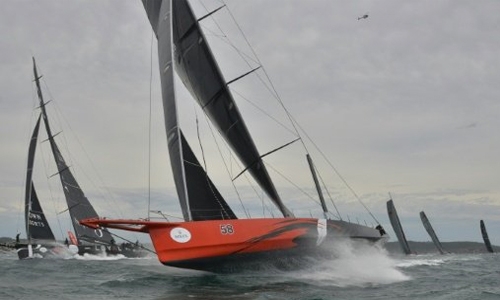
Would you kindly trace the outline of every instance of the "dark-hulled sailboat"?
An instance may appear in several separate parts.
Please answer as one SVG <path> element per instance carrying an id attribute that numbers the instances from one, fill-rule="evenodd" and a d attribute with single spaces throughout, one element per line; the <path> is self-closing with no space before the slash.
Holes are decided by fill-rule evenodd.
<path id="1" fill-rule="evenodd" d="M 261 155 L 257 149 L 209 46 L 189 3 L 185 0 L 142 0 L 158 43 L 159 64 L 165 123 L 170 159 L 178 196 L 183 215 L 184 222 L 159 222 L 135 220 L 88 219 L 80 223 L 95 228 L 107 227 L 148 233 L 161 263 L 170 266 L 217 272 L 227 272 L 254 269 L 260 266 L 279 265 L 285 269 L 296 267 L 295 263 L 308 255 L 314 255 L 325 251 L 330 243 L 343 238 L 377 241 L 383 238 L 377 229 L 340 220 L 295 217 L 282 201 L 267 171 Z M 177 113 L 176 94 L 174 86 L 174 71 L 180 77 L 184 85 L 244 165 L 244 171 L 249 173 L 281 212 L 284 217 L 278 218 L 239 219 L 213 183 L 191 149 L 180 128 Z M 311 161 L 311 170 L 315 171 Z M 323 201 L 323 210 L 327 212 Z"/>
<path id="2" fill-rule="evenodd" d="M 445 254 L 446 252 L 443 248 L 431 224 L 424 211 L 420 211 L 420 217 L 424 227 L 428 233 L 437 249 L 441 254 Z"/>
<path id="3" fill-rule="evenodd" d="M 492 246 L 486 229 L 485 224 L 483 220 L 480 220 L 480 228 L 483 240 L 486 248 L 488 252 L 493 253 L 494 251 Z"/>
<path id="4" fill-rule="evenodd" d="M 99 254 L 105 252 L 109 254 L 121 254 L 131 257 L 143 256 L 148 253 L 143 250 L 134 244 L 126 243 L 124 248 L 116 245 L 113 238 L 108 230 L 104 229 L 93 229 L 83 226 L 78 222 L 83 219 L 99 217 L 97 213 L 83 192 L 65 161 L 52 133 L 47 114 L 46 106 L 40 84 L 40 77 L 33 57 L 33 69 L 41 113 L 52 152 L 57 168 L 67 204 L 69 214 L 75 233 L 70 239 L 74 245 L 78 247 L 78 254 L 88 253 L 93 254 Z M 37 139 L 40 122 L 40 117 L 36 124 L 30 144 L 26 185 L 26 216 L 28 239 L 39 239 L 56 241 L 45 218 L 34 189 L 31 179 Z M 44 237 L 33 236 L 33 234 L 38 234 L 43 232 Z"/>
<path id="5" fill-rule="evenodd" d="M 390 199 L 387 203 L 387 209 L 389 218 L 394 231 L 396 235 L 400 245 L 404 253 L 408 255 L 412 253 L 404 232 L 402 225 L 400 221 L 395 207 L 392 199 Z"/>

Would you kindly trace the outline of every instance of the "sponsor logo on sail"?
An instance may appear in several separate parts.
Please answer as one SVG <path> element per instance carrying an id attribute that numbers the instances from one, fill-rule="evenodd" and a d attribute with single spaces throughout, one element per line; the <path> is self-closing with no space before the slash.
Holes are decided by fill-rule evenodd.
<path id="1" fill-rule="evenodd" d="M 187 229 L 180 227 L 175 227 L 177 228 L 173 228 L 170 232 L 170 235 L 173 240 L 179 243 L 184 243 L 188 242 L 191 238 L 191 234 Z"/>

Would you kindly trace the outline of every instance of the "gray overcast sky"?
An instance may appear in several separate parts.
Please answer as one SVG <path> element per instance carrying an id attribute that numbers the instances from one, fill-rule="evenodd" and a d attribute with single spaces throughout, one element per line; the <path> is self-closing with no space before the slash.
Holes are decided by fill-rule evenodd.
<path id="1" fill-rule="evenodd" d="M 390 191 L 410 240 L 429 240 L 419 220 L 418 212 L 424 209 L 442 241 L 470 240 L 480 241 L 479 220 L 485 219 L 493 244 L 500 244 L 500 163 L 498 157 L 500 146 L 500 103 L 500 61 L 498 51 L 500 47 L 500 3 L 496 1 L 379 1 L 293 0 L 253 1 L 234 0 L 226 2 L 258 55 L 281 97 L 294 116 L 309 133 L 360 197 L 386 228 L 390 228 L 385 206 Z M 140 1 L 53 1 L 49 0 L 27 1 L 2 1 L 0 16 L 1 50 L 0 95 L 0 236 L 11 236 L 23 229 L 21 212 L 28 140 L 34 121 L 36 102 L 32 81 L 31 55 L 35 57 L 50 93 L 45 93 L 55 113 L 50 116 L 55 127 L 69 125 L 71 130 L 63 129 L 70 150 L 76 145 L 68 136 L 75 135 L 86 151 L 73 154 L 72 165 L 97 171 L 100 177 L 75 172 L 78 180 L 89 176 L 98 188 L 105 187 L 115 197 L 108 205 L 89 186 L 87 194 L 101 215 L 117 217 L 113 207 L 120 206 L 118 216 L 133 218 L 145 217 L 148 180 L 148 129 L 150 78 L 151 29 Z M 159 91 L 158 66 L 153 64 L 152 192 L 153 206 L 179 215 L 167 154 L 161 114 L 161 97 Z M 353 217 L 362 211 L 338 179 L 332 186 L 339 188 L 341 213 Z M 63 210 L 63 200 L 56 198 L 45 210 L 50 214 Z M 52 178 L 51 189 L 56 190 L 58 182 Z M 367 13 L 369 18 L 357 21 L 357 17 Z M 46 153 L 39 156 L 48 161 L 50 156 Z M 69 230 L 64 222 L 62 232 Z"/>

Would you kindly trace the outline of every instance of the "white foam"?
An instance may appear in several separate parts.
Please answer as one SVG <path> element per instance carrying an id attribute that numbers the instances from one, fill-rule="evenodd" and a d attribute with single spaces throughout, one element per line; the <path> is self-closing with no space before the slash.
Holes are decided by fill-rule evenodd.
<path id="1" fill-rule="evenodd" d="M 410 278 L 397 268 L 397 261 L 391 258 L 383 247 L 375 245 L 369 245 L 365 243 L 356 241 L 338 241 L 331 247 L 336 259 L 321 261 L 318 266 L 308 270 L 296 273 L 292 276 L 312 282 L 319 285 L 350 286 L 362 286 L 382 284 L 387 284 L 409 280 Z"/>
<path id="2" fill-rule="evenodd" d="M 406 268 L 418 266 L 436 266 L 444 263 L 445 261 L 442 259 L 412 259 L 408 260 L 404 260 L 400 261 L 397 263 L 397 267 L 404 268 Z"/>
<path id="3" fill-rule="evenodd" d="M 94 255 L 86 253 L 82 254 L 84 255 L 74 255 L 73 259 L 74 258 L 78 260 L 92 260 L 105 261 L 109 261 L 125 259 L 127 258 L 125 256 L 121 254 L 115 255 L 109 255 L 109 256 L 104 253 L 105 254 Z"/>

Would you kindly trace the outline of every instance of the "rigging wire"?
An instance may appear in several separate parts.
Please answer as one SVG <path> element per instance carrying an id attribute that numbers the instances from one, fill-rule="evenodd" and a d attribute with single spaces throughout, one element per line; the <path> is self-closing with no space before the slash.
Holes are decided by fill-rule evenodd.
<path id="1" fill-rule="evenodd" d="M 368 208 L 363 202 L 354 190 L 348 183 L 346 180 L 334 166 L 328 158 L 312 139 L 310 137 L 305 130 L 301 127 L 299 123 L 297 121 L 297 126 L 301 129 L 304 134 L 314 147 L 320 154 L 323 158 L 334 171 L 336 174 L 351 192 L 355 197 L 358 201 L 365 209 L 374 220 L 379 224 L 381 224 L 380 223 L 371 212 Z"/>
<path id="2" fill-rule="evenodd" d="M 58 212 L 57 205 L 60 201 L 58 201 L 54 195 L 53 187 L 52 187 L 50 178 L 51 176 L 48 172 L 49 168 L 49 164 L 46 160 L 46 155 L 44 149 L 42 146 L 43 140 L 40 141 L 40 148 L 44 171 L 47 182 L 50 198 L 52 201 L 52 205 L 55 212 L 56 219 L 58 224 L 58 228 L 62 237 L 65 236 L 62 229 L 61 221 L 57 213 Z M 49 98 L 52 98 L 49 91 L 45 81 L 43 78 L 40 78 L 49 94 Z M 35 101 L 39 103 L 38 92 L 36 86 L 33 89 L 37 96 Z M 37 68 L 40 72 L 41 70 L 38 65 Z M 47 137 L 48 135 L 47 131 L 46 133 Z M 45 120 L 42 121 L 45 122 Z M 48 142 L 48 137 L 47 140 Z"/>
<path id="3" fill-rule="evenodd" d="M 279 125 L 289 132 L 296 135 L 296 132 L 291 129 L 274 117 L 267 112 L 249 99 L 237 91 L 233 89 L 231 89 L 233 93 L 237 95 L 257 109 L 262 113 L 274 121 Z"/>
<path id="4" fill-rule="evenodd" d="M 371 212 L 366 205 L 362 202 L 360 198 L 354 190 L 340 173 L 333 165 L 323 152 L 319 148 L 307 134 L 307 133 L 293 117 L 284 104 L 272 82 L 266 70 L 260 60 L 254 49 L 248 40 L 242 29 L 236 20 L 230 9 L 225 5 L 229 14 L 239 31 L 253 55 L 262 69 L 269 86 L 263 81 L 264 85 L 268 87 L 285 112 L 291 123 L 298 137 L 300 137 L 301 142 L 306 152 L 309 153 L 308 147 L 306 146 L 304 141 L 301 136 L 299 129 L 302 131 L 315 148 L 327 162 L 341 180 L 351 192 L 355 197 L 358 201 L 375 221 L 380 224 L 380 223 Z M 222 32 L 223 32 L 219 25 L 214 21 Z M 241 57 L 249 64 L 244 58 L 243 56 Z M 242 52 L 238 50 L 238 53 L 242 53 Z M 258 74 L 256 75 L 260 78 Z"/>
<path id="5" fill-rule="evenodd" d="M 227 10 L 234 23 L 235 24 L 253 55 L 256 59 L 258 63 L 261 67 L 268 82 L 277 100 L 287 115 L 298 137 L 301 137 L 300 134 L 293 121 L 291 114 L 285 106 L 282 100 L 272 82 L 266 70 L 263 65 L 254 49 L 251 45 L 249 41 L 231 11 L 228 8 Z M 306 152 L 308 152 L 307 148 L 304 142 L 301 138 L 301 142 Z"/>
<path id="6" fill-rule="evenodd" d="M 73 138 L 78 144 L 86 159 L 89 164 L 94 175 L 90 176 L 79 162 L 75 162 L 73 156 L 71 153 L 68 141 L 65 134 L 62 134 L 63 148 L 59 149 L 65 152 L 65 157 L 67 159 L 67 164 L 75 178 L 80 176 L 75 174 L 78 173 L 83 174 L 88 181 L 97 191 L 103 199 L 111 199 L 114 205 L 110 207 L 109 201 L 104 201 L 113 212 L 117 213 L 119 217 L 123 218 L 123 213 L 120 208 L 120 206 L 112 192 L 108 189 L 106 184 L 104 184 L 104 180 L 98 171 L 97 168 L 83 144 L 73 129 L 71 124 L 61 112 L 62 111 L 59 107 L 57 101 L 52 101 L 54 99 L 45 80 L 42 79 L 45 89 L 54 106 L 53 111 L 60 128 L 62 128 L 61 123 L 66 125 Z M 94 176 L 102 185 L 98 185 L 94 180 Z M 73 166 L 78 166 L 78 168 L 71 167 Z"/>
<path id="7" fill-rule="evenodd" d="M 214 131 L 208 119 L 208 117 L 204 113 L 206 123 L 207 123 L 215 143 L 224 165 L 226 169 L 227 174 L 229 175 L 230 179 L 232 178 L 231 170 L 228 166 L 222 154 L 222 152 L 218 142 L 214 133 Z M 233 181 L 231 180 L 230 181 L 237 196 L 244 212 L 247 218 L 250 218 L 250 216 L 242 201 L 241 196 Z M 230 157 L 230 162 L 232 162 L 231 156 Z M 231 152 L 229 152 L 230 154 L 231 155 Z"/>
<path id="8" fill-rule="evenodd" d="M 275 172 L 291 184 L 300 191 L 307 197 L 320 206 L 321 206 L 320 202 L 314 197 L 308 193 L 302 188 L 295 183 L 282 173 L 275 168 L 270 164 L 266 162 L 265 161 L 266 166 L 273 170 Z"/>
<path id="9" fill-rule="evenodd" d="M 207 182 L 207 185 L 212 193 L 212 194 L 220 207 L 221 211 L 227 216 L 229 216 L 229 215 L 222 204 L 214 188 L 213 184 L 211 184 L 210 179 L 208 175 L 208 170 L 206 162 L 205 154 L 201 139 L 199 125 L 198 115 L 196 111 L 196 107 L 197 106 L 193 105 L 195 115 L 196 123 L 197 136 L 202 156 L 205 173 L 205 178 Z M 224 218 L 224 214 L 222 217 Z M 187 160 L 186 163 L 188 163 Z"/>
<path id="10" fill-rule="evenodd" d="M 65 156 L 68 160 L 69 164 L 67 162 L 68 168 L 72 165 L 78 165 L 81 172 L 90 183 L 93 186 L 97 189 L 101 197 L 105 199 L 109 197 L 113 202 L 112 210 L 122 218 L 123 218 L 123 214 L 117 201 L 113 194 L 106 186 L 103 179 L 99 173 L 89 154 L 72 128 L 70 123 L 61 112 L 62 111 L 59 107 L 57 101 L 52 101 L 53 97 L 49 87 L 44 78 L 41 79 L 44 89 L 54 105 L 54 115 L 60 128 L 62 123 L 65 123 L 72 135 L 80 147 L 91 167 L 98 181 L 103 184 L 100 188 L 93 179 L 93 177 L 89 175 L 81 165 L 81 164 L 73 162 L 73 157 L 68 149 L 70 148 L 65 134 L 62 134 L 62 140 L 66 151 Z M 64 238 L 65 234 L 62 231 L 61 223 L 56 205 L 53 206 L 55 207 L 57 220 L 61 234 Z M 47 179 L 51 177 L 47 172 L 48 168 L 48 164 L 45 160 L 45 155 L 43 152 L 43 147 L 41 147 L 42 153 L 42 157 L 44 157 L 45 171 Z M 46 180 L 49 182 L 49 188 L 51 199 L 55 202 L 51 185 L 50 184 L 50 180 Z M 72 172 L 75 177 L 78 170 L 72 167 Z M 108 196 L 105 196 L 102 190 L 106 192 Z M 36 67 L 41 71 L 40 66 Z M 70 229 L 73 226 L 69 225 Z M 109 202 L 105 202 L 109 205 Z"/>
<path id="11" fill-rule="evenodd" d="M 263 66 L 253 47 L 251 45 L 247 38 L 231 11 L 225 3 L 221 1 L 224 5 L 237 28 L 244 39 L 248 47 L 251 51 L 258 64 L 259 64 L 263 71 L 267 82 L 263 80 L 259 74 L 256 74 L 263 84 L 274 96 L 285 112 L 294 129 L 295 133 L 300 139 L 304 149 L 309 154 L 309 150 L 301 136 L 299 129 L 299 127 L 316 149 L 327 162 L 341 180 L 374 220 L 378 223 L 380 223 L 361 200 L 360 198 L 354 190 L 347 182 L 344 178 L 307 134 L 304 129 L 300 127 L 300 125 L 293 117 L 284 104 L 272 82 L 267 72 Z M 214 36 L 221 38 L 221 40 L 232 46 L 240 55 L 250 68 L 251 67 L 250 63 L 244 57 L 250 58 L 244 52 L 240 50 L 234 45 L 228 41 L 224 40 L 220 35 L 214 34 Z M 227 36 L 217 22 L 212 17 L 212 19 L 219 29 L 223 37 L 227 39 Z M 208 12 L 208 10 L 202 2 L 202 4 Z M 330 199 L 333 204 L 333 199 Z M 334 204 L 336 210 L 338 211 Z M 327 191 L 329 195 L 328 189 Z"/>
<path id="12" fill-rule="evenodd" d="M 152 30 L 151 32 L 150 55 L 150 60 L 149 95 L 149 107 L 148 142 L 148 191 L 147 216 L 147 220 L 150 220 L 150 215 L 151 193 L 151 164 L 152 128 L 152 93 L 153 61 L 153 54 L 154 34 Z"/>
<path id="13" fill-rule="evenodd" d="M 342 219 L 341 215 L 335 203 L 335 201 L 333 201 L 333 199 L 328 188 L 323 179 L 320 172 L 316 171 L 318 172 L 316 172 L 320 179 L 325 191 L 327 192 L 329 198 L 337 213 L 337 216 L 341 221 Z"/>

